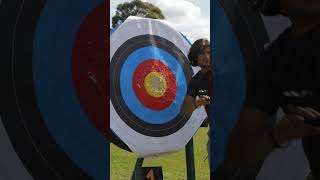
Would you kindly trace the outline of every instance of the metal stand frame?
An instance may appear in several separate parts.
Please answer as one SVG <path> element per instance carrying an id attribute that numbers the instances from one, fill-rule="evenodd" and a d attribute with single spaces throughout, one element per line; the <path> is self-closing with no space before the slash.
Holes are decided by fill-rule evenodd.
<path id="1" fill-rule="evenodd" d="M 187 179 L 190 180 L 195 180 L 195 170 L 194 155 L 193 138 L 188 142 L 188 143 L 185 148 L 186 152 L 186 159 L 187 175 Z M 144 158 L 138 158 L 136 162 L 134 170 L 132 176 L 131 180 L 135 180 L 135 171 L 141 168 L 142 168 L 143 164 Z"/>

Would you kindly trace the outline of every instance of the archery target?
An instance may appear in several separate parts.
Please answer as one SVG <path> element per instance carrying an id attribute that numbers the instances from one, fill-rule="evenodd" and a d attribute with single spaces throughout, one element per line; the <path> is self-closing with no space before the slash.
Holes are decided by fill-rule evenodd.
<path id="1" fill-rule="evenodd" d="M 24 167 L 33 179 L 107 179 L 109 175 L 109 147 L 105 137 L 108 133 L 109 125 L 108 119 L 109 115 L 108 84 L 108 50 L 107 27 L 109 18 L 107 17 L 109 2 L 101 0 L 82 1 L 68 0 L 52 0 L 31 2 L 20 0 L 2 2 L 3 14 L 9 15 L 7 28 L 1 30 L 3 37 L 2 45 L 6 49 L 0 54 L 3 59 L 1 63 L 2 72 L 4 72 L 3 81 L 5 85 L 1 90 L 2 102 L 1 111 L 3 127 L 3 134 L 7 134 L 16 155 L 20 160 L 20 168 Z"/>
<path id="2" fill-rule="evenodd" d="M 110 61 L 110 92 L 111 103 L 110 108 L 111 120 L 110 125 L 113 132 L 134 152 L 140 156 L 145 156 L 174 151 L 181 148 L 185 145 L 200 126 L 204 118 L 200 113 L 205 114 L 204 109 L 199 110 L 199 112 L 194 113 L 191 118 L 180 115 L 180 108 L 187 92 L 187 85 L 193 75 L 193 71 L 186 56 L 190 47 L 190 43 L 178 32 L 162 21 L 142 18 L 130 17 L 111 34 Z"/>

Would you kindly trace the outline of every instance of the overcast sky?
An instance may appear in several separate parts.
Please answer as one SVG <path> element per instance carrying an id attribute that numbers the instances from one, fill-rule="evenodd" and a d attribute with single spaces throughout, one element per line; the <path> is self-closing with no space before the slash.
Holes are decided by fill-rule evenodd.
<path id="1" fill-rule="evenodd" d="M 199 38 L 205 38 L 210 39 L 210 0 L 143 0 L 151 3 L 159 7 L 162 11 L 168 22 L 177 30 L 181 32 L 186 35 L 191 42 L 192 42 Z M 124 2 L 128 2 L 132 0 L 112 0 L 111 3 L 110 22 L 115 13 L 117 5 Z"/>

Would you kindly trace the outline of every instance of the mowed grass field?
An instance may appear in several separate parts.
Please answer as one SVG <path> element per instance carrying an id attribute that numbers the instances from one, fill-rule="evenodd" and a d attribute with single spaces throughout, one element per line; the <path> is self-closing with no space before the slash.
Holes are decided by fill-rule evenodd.
<path id="1" fill-rule="evenodd" d="M 185 149 L 183 149 L 178 152 L 158 158 L 150 162 L 144 162 L 143 166 L 145 167 L 162 166 L 164 180 L 187 180 L 186 168 Z M 111 180 L 130 180 L 132 175 L 137 157 L 133 154 L 123 150 L 112 144 L 110 146 L 110 168 Z M 207 137 L 208 128 L 200 128 L 197 132 L 194 137 L 194 150 L 196 174 L 196 180 L 209 180 L 209 160 L 207 157 L 207 145 L 208 135 Z"/>

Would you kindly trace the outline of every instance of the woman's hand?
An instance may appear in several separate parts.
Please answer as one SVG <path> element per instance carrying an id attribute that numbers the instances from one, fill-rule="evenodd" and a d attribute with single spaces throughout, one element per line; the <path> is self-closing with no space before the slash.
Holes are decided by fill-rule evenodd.
<path id="1" fill-rule="evenodd" d="M 320 122 L 320 113 L 317 111 L 309 107 L 299 107 L 291 105 L 288 105 L 286 115 L 274 128 L 274 135 L 277 142 L 282 143 L 293 139 L 306 137 L 309 136 L 319 135 L 320 133 L 320 127 L 318 126 L 314 126 L 310 125 L 305 122 L 307 120 L 319 120 Z"/>
<path id="2" fill-rule="evenodd" d="M 196 98 L 196 102 L 194 103 L 196 103 L 196 107 L 199 107 L 205 105 L 210 104 L 210 97 L 206 95 L 204 95 L 200 96 L 197 100 Z"/>

